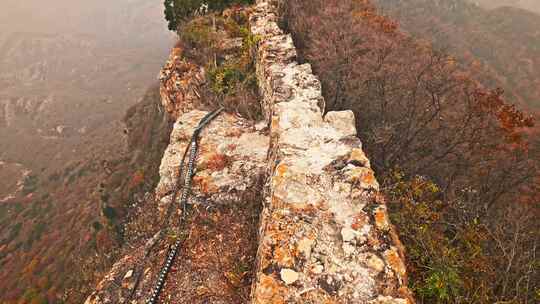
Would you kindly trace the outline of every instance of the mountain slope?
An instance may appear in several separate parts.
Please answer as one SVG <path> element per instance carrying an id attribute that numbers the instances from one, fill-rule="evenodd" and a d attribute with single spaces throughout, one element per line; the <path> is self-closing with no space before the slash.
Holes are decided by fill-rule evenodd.
<path id="1" fill-rule="evenodd" d="M 522 9 L 510 7 L 502 7 L 492 10 L 487 10 L 463 0 L 442 1 L 422 0 L 401 1 L 397 0 L 374 0 L 383 12 L 398 20 L 402 28 L 417 36 L 434 42 L 436 46 L 456 56 L 471 73 L 489 87 L 502 87 L 505 91 L 509 100 L 537 112 L 540 108 L 540 16 Z"/>
<path id="2" fill-rule="evenodd" d="M 20 1 L 6 0 L 0 13 L 0 179 L 0 303 L 13 303 L 80 303 L 85 293 L 84 289 L 115 256 L 116 246 L 122 242 L 122 225 L 128 214 L 126 206 L 138 200 L 153 182 L 159 160 L 155 155 L 162 153 L 160 130 L 167 128 L 167 121 L 160 116 L 159 93 L 156 87 L 147 92 L 149 86 L 155 79 L 172 43 L 172 34 L 167 31 L 161 2 L 139 0 L 85 1 L 50 0 L 46 5 L 37 0 Z"/>
<path id="3" fill-rule="evenodd" d="M 136 106 L 130 108 L 125 117 L 125 126 L 128 136 L 123 134 L 121 125 L 114 123 L 106 125 L 89 135 L 97 144 L 79 146 L 80 158 L 72 160 L 60 169 L 48 168 L 43 172 L 27 176 L 23 181 L 22 191 L 0 203 L 0 286 L 2 303 L 19 300 L 48 299 L 52 304 L 62 299 L 69 303 L 80 303 L 91 283 L 113 261 L 117 247 L 122 243 L 124 219 L 129 215 L 128 206 L 140 200 L 144 193 L 154 187 L 161 156 L 168 142 L 170 123 L 159 106 L 159 89 L 154 85 Z"/>
<path id="4" fill-rule="evenodd" d="M 499 7 L 504 6 L 511 6 L 529 10 L 533 12 L 540 13 L 540 3 L 536 0 L 470 0 L 471 2 L 476 3 L 482 6 L 490 9 Z"/>

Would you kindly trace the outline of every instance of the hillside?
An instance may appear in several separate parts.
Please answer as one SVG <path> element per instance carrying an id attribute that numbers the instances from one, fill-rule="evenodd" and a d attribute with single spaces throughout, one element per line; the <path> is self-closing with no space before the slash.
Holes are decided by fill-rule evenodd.
<path id="1" fill-rule="evenodd" d="M 128 303 L 153 303 L 188 304 L 207 304 L 331 303 L 402 304 L 411 303 L 400 242 L 388 219 L 385 202 L 380 196 L 378 184 L 354 127 L 355 121 L 352 111 L 332 111 L 324 114 L 325 103 L 319 81 L 309 65 L 295 62 L 296 49 L 290 36 L 277 26 L 278 1 L 260 1 L 252 6 L 232 8 L 188 19 L 179 29 L 180 41 L 173 50 L 161 74 L 162 104 L 176 120 L 160 168 L 160 180 L 153 197 L 149 197 L 134 228 L 143 228 L 145 236 L 127 250 L 102 279 L 85 304 Z M 200 119 L 209 113 L 205 108 L 216 109 L 220 104 L 225 109 L 200 131 L 197 126 Z M 182 179 L 182 151 L 186 151 L 195 169 L 191 185 L 189 174 Z M 151 217 L 157 217 L 164 225 L 152 225 Z M 199 140 L 191 141 L 191 135 L 200 132 Z M 190 198 L 185 206 L 183 198 L 190 192 Z M 255 115 L 260 109 L 263 115 Z"/>
<path id="2" fill-rule="evenodd" d="M 99 1 L 75 3 L 71 1 L 54 0 L 40 10 L 32 9 L 41 5 L 39 1 L 9 1 L 5 5 L 10 9 L 1 11 L 0 59 L 0 160 L 9 163 L 21 163 L 37 173 L 45 163 L 55 169 L 77 157 L 76 146 L 82 144 L 88 134 L 105 125 L 121 119 L 123 113 L 143 95 L 150 82 L 157 77 L 157 72 L 167 53 L 171 37 L 164 28 L 161 5 L 149 4 L 144 1 Z M 66 7 L 61 12 L 54 7 Z M 149 48 L 141 47 L 149 44 L 155 47 Z"/>
<path id="3" fill-rule="evenodd" d="M 410 288 L 414 292 L 417 303 L 524 303 L 537 301 L 539 274 L 536 264 L 537 256 L 539 201 L 538 149 L 533 149 L 530 141 L 539 138 L 523 134 L 534 126 L 532 118 L 519 108 L 538 106 L 535 100 L 526 100 L 527 94 L 536 94 L 535 80 L 520 79 L 519 91 L 514 90 L 514 79 L 506 74 L 526 72 L 534 79 L 538 73 L 522 67 L 519 56 L 509 56 L 510 52 L 527 55 L 534 63 L 539 58 L 530 45 L 512 44 L 502 40 L 490 40 L 506 28 L 501 26 L 496 33 L 482 25 L 489 13 L 478 6 L 462 1 L 417 1 L 291 0 L 287 6 L 285 23 L 293 35 L 300 59 L 310 63 L 321 81 L 328 111 L 349 109 L 354 112 L 359 137 L 381 184 L 391 218 L 405 247 Z M 510 72 L 494 74 L 495 65 Z M 538 27 L 531 26 L 525 34 L 534 34 Z M 508 248 L 513 248 L 512 261 L 508 260 Z M 500 86 L 507 88 L 507 96 L 500 90 Z M 509 24 L 520 23 L 512 18 Z M 536 16 L 523 10 L 524 15 Z M 500 55 L 506 61 L 498 62 Z"/>
<path id="4" fill-rule="evenodd" d="M 57 0 L 37 11 L 38 2 L 9 0 L 10 13 L 0 12 L 0 17 L 12 24 L 0 34 L 0 181 L 0 231 L 0 304 L 147 303 L 149 296 L 167 304 L 325 304 L 534 303 L 540 296 L 537 244 L 540 239 L 540 138 L 533 132 L 534 122 L 528 112 L 540 114 L 540 20 L 531 1 L 405 0 L 217 0 L 202 8 L 202 0 L 165 0 L 165 16 L 170 28 L 177 29 L 177 44 L 169 51 L 162 4 L 136 0 L 82 2 Z M 203 128 L 200 121 L 213 117 Z"/>
<path id="5" fill-rule="evenodd" d="M 540 15 L 522 9 L 511 7 L 501 7 L 491 10 L 486 10 L 463 0 L 441 1 L 414 0 L 410 1 L 388 0 L 374 0 L 385 14 L 389 15 L 399 22 L 402 28 L 420 38 L 433 42 L 435 46 L 455 56 L 468 72 L 481 81 L 488 87 L 500 87 L 504 89 L 509 100 L 532 111 L 538 111 L 540 107 Z"/>
<path id="6" fill-rule="evenodd" d="M 477 3 L 482 6 L 486 8 L 491 9 L 500 7 L 505 6 L 511 6 L 528 10 L 533 12 L 540 13 L 540 3 L 536 0 L 469 0 L 473 3 Z"/>
<path id="7" fill-rule="evenodd" d="M 123 242 L 123 225 L 129 215 L 129 206 L 140 201 L 146 192 L 154 187 L 160 157 L 168 140 L 169 124 L 158 108 L 159 98 L 158 88 L 154 86 L 137 105 L 131 107 L 122 124 L 115 125 L 107 132 L 90 132 L 87 145 L 77 147 L 79 156 L 59 169 L 50 167 L 43 171 L 21 178 L 21 191 L 3 200 L 0 206 L 0 262 L 2 266 L 0 273 L 0 289 L 4 290 L 1 295 L 4 302 L 38 299 L 48 299 L 49 303 L 57 303 L 61 300 L 71 303 L 79 303 L 96 276 L 106 269 L 115 258 L 115 252 Z M 5 163 L 1 169 L 5 173 L 9 169 Z M 124 128 L 129 131 L 127 136 L 122 132 Z"/>
<path id="8" fill-rule="evenodd" d="M 137 304 L 155 296 L 160 303 L 366 303 L 370 304 L 451 303 L 527 303 L 537 301 L 539 274 L 537 267 L 539 164 L 524 132 L 533 126 L 532 118 L 511 103 L 518 101 L 523 106 L 527 103 L 512 91 L 505 96 L 498 86 L 511 85 L 476 59 L 443 52 L 442 40 L 432 44 L 430 36 L 422 36 L 400 26 L 369 1 L 341 0 L 259 1 L 254 7 L 235 7 L 219 12 L 229 1 L 219 2 L 203 17 L 186 2 L 170 0 L 167 17 L 174 26 L 178 25 L 179 41 L 161 73 L 162 106 L 177 120 L 160 168 L 160 180 L 153 196 L 143 201 L 142 210 L 154 210 L 150 216 L 135 216 L 135 227 L 142 227 L 138 243 L 125 251 L 88 298 L 86 304 L 109 303 L 124 299 Z M 450 13 L 449 22 L 473 25 L 475 15 L 487 11 L 462 1 L 417 2 L 413 13 L 425 17 L 431 8 Z M 189 141 L 191 132 L 198 132 L 197 121 L 211 109 L 225 105 L 225 110 L 203 131 L 198 145 Z M 179 151 L 198 156 L 192 182 L 177 175 L 183 168 Z M 254 235 L 255 223 L 245 219 L 261 217 L 257 239 Z M 265 120 L 245 114 L 257 113 L 259 103 Z M 177 194 L 192 193 L 188 205 Z M 468 51 L 460 43 L 449 51 Z M 442 21 L 436 15 L 425 24 Z M 460 42 L 449 33 L 447 42 Z M 167 210 L 176 210 L 169 219 Z M 175 17 L 187 19 L 177 24 Z M 252 91 L 256 81 L 258 94 Z M 401 1 L 388 1 L 397 6 Z"/>
<path id="9" fill-rule="evenodd" d="M 146 187 L 151 187 L 157 164 L 154 153 L 161 153 L 159 130 L 163 118 L 158 116 L 159 92 L 154 83 L 172 41 L 162 17 L 162 4 L 139 0 L 105 1 L 77 1 L 53 0 L 44 5 L 40 0 L 22 1 L 6 0 L 0 13 L 0 152 L 0 303 L 63 303 L 79 303 L 84 295 L 85 289 L 114 258 L 114 252 L 122 241 L 121 227 L 127 213 L 126 206 L 142 196 Z M 107 205 L 101 201 L 107 196 Z"/>

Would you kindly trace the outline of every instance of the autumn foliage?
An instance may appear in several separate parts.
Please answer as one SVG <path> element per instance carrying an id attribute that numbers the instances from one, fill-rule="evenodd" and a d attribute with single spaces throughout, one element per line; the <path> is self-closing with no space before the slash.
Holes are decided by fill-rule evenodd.
<path id="1" fill-rule="evenodd" d="M 132 189 L 137 187 L 144 183 L 145 179 L 144 171 L 140 170 L 136 172 L 132 176 L 129 187 Z"/>
<path id="2" fill-rule="evenodd" d="M 533 302 L 540 287 L 536 261 L 539 224 L 535 219 L 539 214 L 538 197 L 538 159 L 530 148 L 526 130 L 533 126 L 533 119 L 506 100 L 501 89 L 491 89 L 474 79 L 467 71 L 462 69 L 455 58 L 433 48 L 429 42 L 415 38 L 401 31 L 395 21 L 379 13 L 376 7 L 366 0 L 291 0 L 284 9 L 285 25 L 292 33 L 301 59 L 310 62 L 322 83 L 328 110 L 353 110 L 357 119 L 357 129 L 387 195 L 393 219 L 409 252 L 409 267 L 412 278 L 410 283 L 420 303 L 520 303 Z"/>
<path id="3" fill-rule="evenodd" d="M 93 157 L 66 164 L 64 168 L 55 170 L 48 178 L 43 174 L 44 178 L 28 178 L 23 186 L 33 195 L 17 197 L 0 204 L 0 304 L 57 303 L 83 303 L 87 295 L 95 286 L 97 278 L 107 271 L 118 256 L 119 245 L 123 245 L 122 231 L 118 228 L 123 226 L 134 202 L 140 201 L 144 194 L 154 189 L 159 177 L 158 168 L 170 135 L 171 123 L 156 106 L 159 102 L 159 89 L 155 85 L 139 103 L 129 109 L 125 119 L 128 145 L 126 153 L 97 154 Z"/>

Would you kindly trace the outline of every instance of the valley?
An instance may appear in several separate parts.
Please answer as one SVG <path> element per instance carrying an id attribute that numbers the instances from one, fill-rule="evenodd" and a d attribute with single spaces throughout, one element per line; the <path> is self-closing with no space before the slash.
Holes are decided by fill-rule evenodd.
<path id="1" fill-rule="evenodd" d="M 20 1 L 6 0 L 0 13 L 0 291 L 0 303 L 38 303 L 33 301 L 78 303 L 85 291 L 72 287 L 88 285 L 101 267 L 106 267 L 118 239 L 119 219 L 112 223 L 103 216 L 102 208 L 122 207 L 131 196 L 122 191 L 130 181 L 130 175 L 142 168 L 130 161 L 134 148 L 129 146 L 126 111 L 145 100 L 150 105 L 159 103 L 156 84 L 159 71 L 174 41 L 174 35 L 167 31 L 161 3 L 138 0 L 104 1 L 77 1 L 53 0 L 44 5 L 41 0 Z M 99 185 L 107 182 L 117 170 L 116 189 L 110 189 L 113 197 L 106 207 L 100 202 Z M 93 264 L 93 271 L 85 273 L 81 270 L 88 264 Z M 118 211 L 117 216 L 125 215 Z"/>

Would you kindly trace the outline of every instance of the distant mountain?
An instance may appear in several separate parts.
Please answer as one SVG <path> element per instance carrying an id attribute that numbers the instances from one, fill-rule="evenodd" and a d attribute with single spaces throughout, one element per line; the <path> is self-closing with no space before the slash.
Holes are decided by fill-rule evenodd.
<path id="1" fill-rule="evenodd" d="M 486 85 L 492 87 L 502 87 L 506 92 L 507 99 L 533 111 L 540 111 L 540 15 L 522 9 L 511 7 L 504 7 L 488 10 L 468 1 L 462 0 L 375 0 L 382 11 L 400 22 L 402 28 L 416 36 L 433 42 L 435 46 L 457 57 L 465 67 Z"/>
<path id="2" fill-rule="evenodd" d="M 122 44 L 127 43 L 132 45 L 137 44 L 142 45 L 151 41 L 159 43 L 163 38 L 168 36 L 166 30 L 166 24 L 162 16 L 163 10 L 161 1 L 131 0 L 118 0 L 114 1 L 102 0 L 85 1 L 81 0 L 49 0 L 45 6 L 41 0 L 3 0 L 0 15 L 0 31 L 5 32 L 34 32 L 54 34 L 86 34 L 98 37 L 100 41 L 107 41 Z"/>
<path id="3" fill-rule="evenodd" d="M 34 0 L 22 1 L 6 0 L 0 14 L 0 160 L 23 164 L 35 171 L 47 164 L 47 168 L 62 165 L 78 155 L 72 152 L 91 132 L 121 118 L 126 109 L 143 95 L 149 83 L 155 79 L 172 43 L 173 35 L 167 31 L 161 3 L 142 0 L 97 1 L 80 1 L 52 0 L 43 5 L 42 1 Z M 37 155 L 25 148 L 30 144 L 43 152 Z"/>
<path id="4" fill-rule="evenodd" d="M 6 196 L 0 196 L 0 291 L 0 303 L 48 303 L 60 303 L 60 299 L 68 303 L 81 303 L 95 278 L 114 261 L 116 251 L 122 243 L 122 229 L 124 221 L 129 214 L 129 206 L 138 202 L 155 184 L 161 157 L 168 141 L 170 123 L 160 108 L 159 88 L 152 86 L 138 104 L 129 109 L 123 121 L 113 121 L 88 134 L 84 143 L 75 147 L 77 152 L 60 160 L 65 161 L 63 166 L 49 166 L 43 163 L 43 170 L 30 171 L 22 165 L 0 161 L 0 178 L 9 182 L 0 184 L 0 191 L 6 191 Z M 27 149 L 39 156 L 41 151 L 32 149 L 30 142 Z"/>
<path id="5" fill-rule="evenodd" d="M 45 2 L 36 0 L 4 0 L 0 12 L 0 303 L 60 303 L 80 303 L 85 295 L 81 286 L 89 286 L 95 275 L 113 259 L 115 247 L 121 242 L 123 220 L 127 213 L 125 207 L 149 188 L 161 156 L 163 139 L 158 131 L 167 127 L 160 116 L 158 88 L 146 91 L 156 80 L 161 66 L 167 57 L 174 37 L 167 29 L 161 2 L 141 0 L 92 1 L 54 0 Z"/>
<path id="6" fill-rule="evenodd" d="M 144 94 L 147 86 L 156 76 L 160 66 L 164 59 L 169 44 L 165 40 L 154 48 L 140 49 L 105 44 L 95 36 L 70 34 L 47 34 L 20 32 L 9 34 L 3 39 L 0 50 L 0 158 L 25 164 L 35 170 L 45 162 L 49 166 L 54 166 L 54 159 L 49 155 L 34 155 L 32 150 L 28 156 L 23 148 L 25 141 L 32 141 L 33 145 L 43 151 L 53 151 L 60 165 L 72 157 L 70 152 L 92 131 L 121 118 L 126 109 Z"/>

